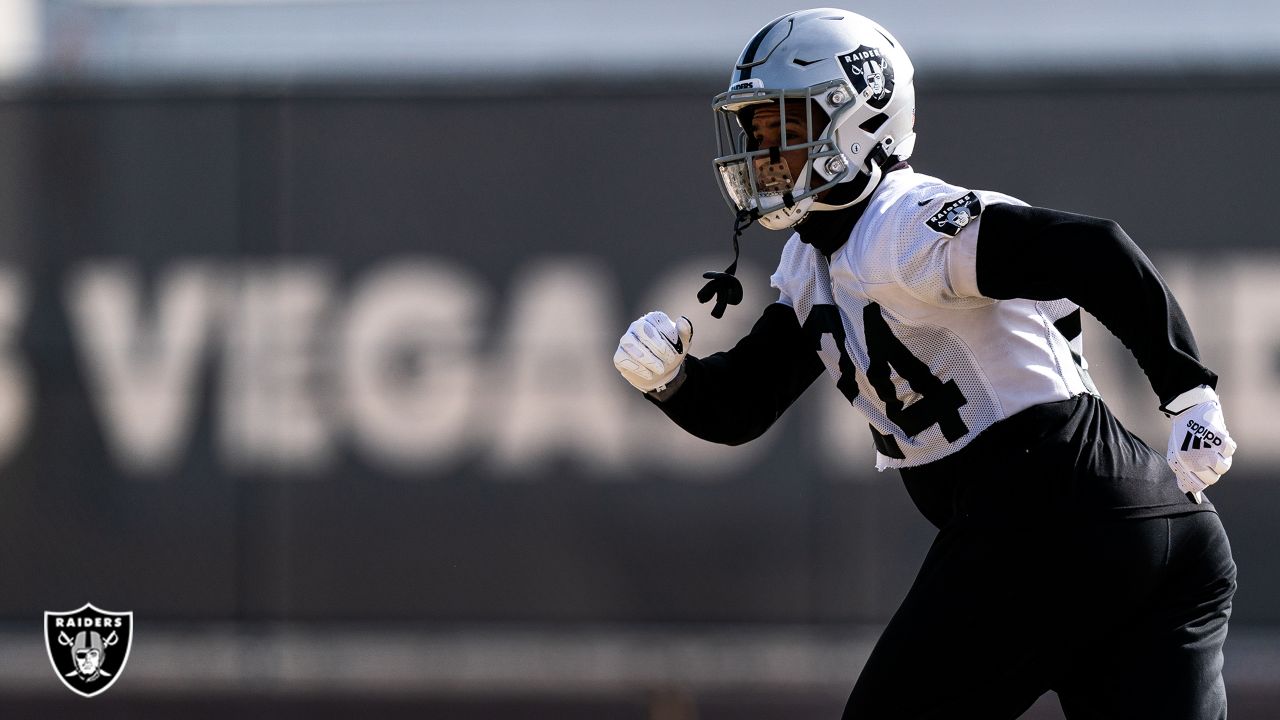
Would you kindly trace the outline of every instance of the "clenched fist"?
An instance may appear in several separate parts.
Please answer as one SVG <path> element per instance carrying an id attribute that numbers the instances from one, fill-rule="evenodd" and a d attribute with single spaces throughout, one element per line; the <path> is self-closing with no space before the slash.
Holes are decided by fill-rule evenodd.
<path id="1" fill-rule="evenodd" d="M 1204 385 L 1181 395 L 1165 410 L 1173 414 L 1171 432 L 1166 459 L 1176 475 L 1179 489 L 1193 495 L 1198 503 L 1202 491 L 1219 480 L 1222 475 L 1230 469 L 1237 445 L 1228 432 L 1219 398 L 1214 390 Z"/>
<path id="2" fill-rule="evenodd" d="M 674 321 L 663 312 L 653 311 L 634 321 L 622 336 L 614 356 L 614 364 L 625 379 L 638 389 L 645 392 L 661 391 L 677 376 L 690 347 L 693 335 L 692 323 L 684 315 Z"/>

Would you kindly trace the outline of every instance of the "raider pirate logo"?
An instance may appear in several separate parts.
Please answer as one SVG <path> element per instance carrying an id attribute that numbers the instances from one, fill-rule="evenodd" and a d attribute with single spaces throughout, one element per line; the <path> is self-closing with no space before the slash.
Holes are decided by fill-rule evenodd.
<path id="1" fill-rule="evenodd" d="M 100 610 L 89 603 L 77 610 L 66 612 L 45 612 L 45 633 L 46 645 L 53 668 L 64 684 L 71 690 L 85 697 L 92 697 L 106 691 L 118 678 L 128 660 L 132 636 L 132 612 L 113 612 Z"/>
<path id="2" fill-rule="evenodd" d="M 860 45 L 856 50 L 837 56 L 846 75 L 858 94 L 864 94 L 869 90 L 868 105 L 879 110 L 884 108 L 892 97 L 894 86 L 894 74 L 892 66 L 880 50 Z"/>
<path id="3" fill-rule="evenodd" d="M 974 192 L 969 192 L 961 198 L 947 203 L 935 214 L 925 221 L 926 225 L 934 230 L 954 237 L 974 219 L 980 215 L 982 207 L 980 201 Z"/>

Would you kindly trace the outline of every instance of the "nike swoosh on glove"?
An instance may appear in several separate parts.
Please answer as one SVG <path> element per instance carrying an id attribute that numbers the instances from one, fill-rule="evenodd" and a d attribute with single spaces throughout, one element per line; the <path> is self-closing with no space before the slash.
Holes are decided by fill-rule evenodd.
<path id="1" fill-rule="evenodd" d="M 1202 501 L 1201 493 L 1230 469 L 1237 445 L 1228 432 L 1219 398 L 1215 391 L 1207 386 L 1200 386 L 1177 397 L 1163 409 L 1172 415 L 1172 427 L 1168 445 L 1167 460 L 1176 476 L 1179 489 L 1192 495 L 1197 503 Z"/>

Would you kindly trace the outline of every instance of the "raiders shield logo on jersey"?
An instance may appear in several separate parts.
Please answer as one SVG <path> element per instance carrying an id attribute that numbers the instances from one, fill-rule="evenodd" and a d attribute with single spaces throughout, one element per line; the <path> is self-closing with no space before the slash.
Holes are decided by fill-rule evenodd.
<path id="1" fill-rule="evenodd" d="M 936 231 L 954 237 L 965 227 L 981 214 L 982 205 L 975 193 L 970 192 L 958 199 L 948 202 L 935 214 L 925 221 L 926 225 Z"/>
<path id="2" fill-rule="evenodd" d="M 92 697 L 106 691 L 118 679 L 129 657 L 132 635 L 132 612 L 113 612 L 98 609 L 90 603 L 76 610 L 65 612 L 45 612 L 45 640 L 51 663 L 60 680 L 72 691 L 85 697 Z"/>
<path id="3" fill-rule="evenodd" d="M 838 58 L 846 76 L 850 81 L 858 94 L 866 94 L 869 89 L 868 105 L 876 109 L 883 109 L 888 103 L 892 96 L 894 88 L 894 73 L 891 63 L 878 49 L 860 45 L 856 50 L 842 54 Z"/>

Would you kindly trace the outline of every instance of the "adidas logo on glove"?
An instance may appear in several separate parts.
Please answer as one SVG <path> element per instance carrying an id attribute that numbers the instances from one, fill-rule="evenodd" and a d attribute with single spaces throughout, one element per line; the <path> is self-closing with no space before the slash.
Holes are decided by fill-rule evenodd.
<path id="1" fill-rule="evenodd" d="M 1204 426 L 1192 420 L 1188 420 L 1187 425 L 1188 431 L 1180 449 L 1182 450 L 1207 448 L 1211 446 L 1217 447 L 1222 445 L 1222 439 Z"/>

